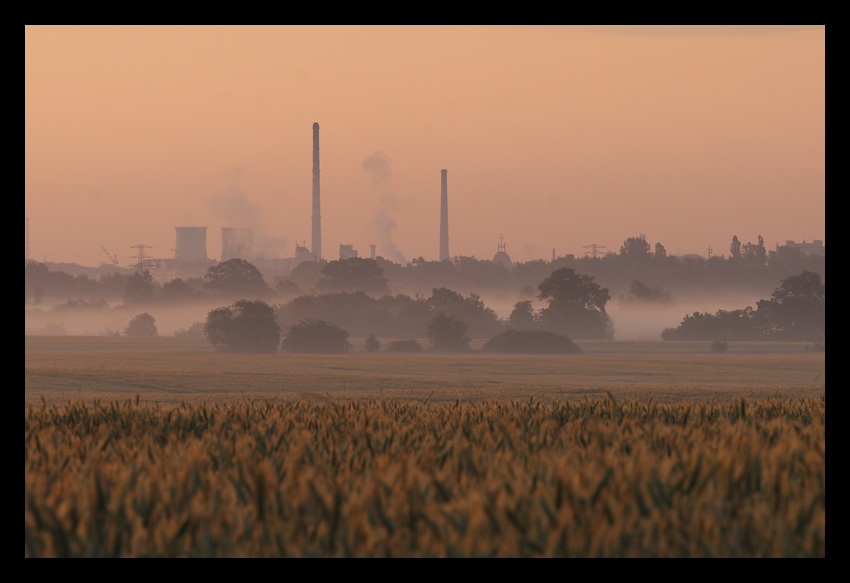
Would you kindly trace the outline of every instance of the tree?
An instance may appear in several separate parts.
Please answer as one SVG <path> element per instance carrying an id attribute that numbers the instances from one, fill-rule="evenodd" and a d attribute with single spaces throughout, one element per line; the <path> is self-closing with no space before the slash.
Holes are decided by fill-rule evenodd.
<path id="1" fill-rule="evenodd" d="M 744 260 L 759 266 L 764 266 L 766 263 L 767 255 L 762 235 L 758 235 L 757 244 L 749 243 L 743 246 L 742 256 Z"/>
<path id="2" fill-rule="evenodd" d="M 596 284 L 593 277 L 577 274 L 572 268 L 562 268 L 555 271 L 538 286 L 540 299 L 547 300 L 549 305 L 540 311 L 540 322 L 543 329 L 567 335 L 572 338 L 600 339 L 605 337 L 607 324 L 609 320 L 605 307 L 611 297 L 606 289 Z"/>
<path id="3" fill-rule="evenodd" d="M 514 330 L 531 330 L 535 328 L 535 315 L 531 300 L 519 301 L 515 304 L 514 308 L 509 317 L 509 327 Z"/>
<path id="4" fill-rule="evenodd" d="M 322 276 L 318 281 L 316 285 L 317 290 L 321 292 L 350 292 L 361 291 L 372 296 L 382 296 L 390 293 L 386 278 L 383 277 L 383 269 L 372 259 L 355 257 L 348 259 L 327 262 L 322 269 Z"/>
<path id="5" fill-rule="evenodd" d="M 189 284 L 180 278 L 177 278 L 163 284 L 160 294 L 160 300 L 167 303 L 175 303 L 190 300 L 196 294 Z"/>
<path id="6" fill-rule="evenodd" d="M 581 353 L 580 348 L 574 344 L 572 340 L 562 335 L 547 331 L 525 330 L 506 330 L 487 341 L 481 349 L 485 352 L 525 354 L 572 354 Z"/>
<path id="7" fill-rule="evenodd" d="M 204 328 L 204 334 L 217 350 L 224 352 L 251 353 L 275 353 L 280 342 L 281 332 L 274 311 L 268 304 L 260 300 L 246 300 L 242 299 L 229 306 L 209 311 Z"/>
<path id="8" fill-rule="evenodd" d="M 156 291 L 156 287 L 152 276 L 149 270 L 135 271 L 129 278 L 125 286 L 124 299 L 126 303 L 133 304 L 139 304 L 151 301 L 154 297 Z"/>
<path id="9" fill-rule="evenodd" d="M 731 259 L 741 259 L 741 244 L 737 236 L 734 234 L 730 247 Z"/>
<path id="10" fill-rule="evenodd" d="M 476 337 L 489 337 L 501 331 L 502 327 L 497 314 L 491 309 L 486 307 L 477 293 L 471 293 L 468 298 L 464 298 L 461 294 L 446 288 L 433 288 L 431 297 L 426 301 L 433 315 L 442 312 L 462 320 L 468 324 L 470 334 Z"/>
<path id="11" fill-rule="evenodd" d="M 425 336 L 429 339 L 434 350 L 458 351 L 468 351 L 471 340 L 468 334 L 468 325 L 462 320 L 453 316 L 441 312 L 433 317 L 426 328 Z"/>
<path id="12" fill-rule="evenodd" d="M 654 257 L 662 260 L 666 258 L 667 254 L 665 247 L 659 242 L 656 242 L 655 246 Z"/>
<path id="13" fill-rule="evenodd" d="M 760 315 L 759 321 L 764 326 L 763 335 L 783 340 L 803 340 L 821 341 L 825 339 L 825 285 L 818 274 L 808 271 L 804 271 L 797 275 L 784 279 L 779 287 L 775 289 L 770 300 L 762 300 L 757 303 L 757 308 Z"/>
<path id="14" fill-rule="evenodd" d="M 204 276 L 204 288 L 214 293 L 231 296 L 266 295 L 270 290 L 261 273 L 254 265 L 242 259 L 234 258 L 209 268 Z"/>
<path id="15" fill-rule="evenodd" d="M 289 327 L 288 332 L 282 342 L 281 348 L 284 352 L 297 353 L 338 354 L 351 352 L 351 346 L 348 340 L 348 332 L 326 321 L 310 319 Z"/>
<path id="16" fill-rule="evenodd" d="M 630 289 L 630 294 L 626 300 L 632 302 L 644 304 L 674 304 L 672 294 L 668 291 L 656 286 L 649 286 L 637 280 L 633 280 Z"/>
<path id="17" fill-rule="evenodd" d="M 301 290 L 297 283 L 289 279 L 284 279 L 275 284 L 275 291 L 280 295 L 284 297 L 294 297 L 301 293 Z"/>
<path id="18" fill-rule="evenodd" d="M 640 262 L 650 258 L 650 244 L 642 237 L 631 237 L 626 239 L 620 249 L 620 256 L 626 259 L 630 262 Z"/>
<path id="19" fill-rule="evenodd" d="M 364 345 L 367 352 L 376 352 L 380 349 L 381 343 L 376 339 L 374 334 L 370 334 L 370 336 L 366 340 Z"/>
<path id="20" fill-rule="evenodd" d="M 159 334 L 155 324 L 155 320 L 149 313 L 143 313 L 134 317 L 129 323 L 123 332 L 127 336 L 156 336 Z"/>

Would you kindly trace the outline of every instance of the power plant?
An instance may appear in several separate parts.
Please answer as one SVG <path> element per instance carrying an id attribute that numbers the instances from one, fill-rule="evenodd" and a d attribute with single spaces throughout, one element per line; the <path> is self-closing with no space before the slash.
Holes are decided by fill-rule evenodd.
<path id="1" fill-rule="evenodd" d="M 206 235 L 207 227 L 175 227 L 176 235 L 176 242 L 174 259 L 184 261 L 208 261 L 206 242 Z"/>
<path id="2" fill-rule="evenodd" d="M 321 238 L 321 216 L 320 193 L 320 169 L 319 146 L 319 125 L 317 122 L 312 125 L 313 133 L 313 163 L 312 202 L 312 238 L 311 240 L 312 246 L 311 250 L 317 262 L 322 259 Z"/>
<path id="3" fill-rule="evenodd" d="M 221 261 L 223 262 L 231 259 L 238 258 L 248 261 L 253 260 L 253 230 L 250 228 L 232 228 L 222 227 L 222 248 Z"/>
<path id="4" fill-rule="evenodd" d="M 448 224 L 447 193 L 447 169 L 441 169 L 441 203 L 440 226 L 440 242 L 439 261 L 450 260 L 449 247 Z"/>

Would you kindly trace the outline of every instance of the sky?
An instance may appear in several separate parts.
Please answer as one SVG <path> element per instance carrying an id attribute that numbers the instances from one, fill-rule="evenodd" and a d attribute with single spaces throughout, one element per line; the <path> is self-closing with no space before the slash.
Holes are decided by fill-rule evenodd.
<path id="1" fill-rule="evenodd" d="M 323 258 L 337 260 L 340 243 L 351 244 L 366 258 L 373 243 L 381 256 L 396 261 L 439 258 L 440 171 L 447 168 L 450 254 L 492 259 L 501 236 L 514 262 L 583 253 L 594 243 L 616 252 L 626 238 L 644 234 L 651 245 L 661 241 L 669 254 L 728 254 L 733 234 L 746 244 L 761 235 L 769 249 L 786 240 L 825 240 L 825 26 L 650 26 L 646 27 L 524 26 L 466 27 L 104 27 L 29 26 L 25 28 L 25 204 L 31 259 L 96 266 L 107 260 L 101 245 L 127 266 L 141 243 L 152 257 L 173 258 L 176 226 L 206 226 L 208 257 L 221 258 L 221 227 L 253 227 L 255 247 L 267 257 L 293 257 L 295 244 L 311 241 L 312 123 L 320 123 Z"/>

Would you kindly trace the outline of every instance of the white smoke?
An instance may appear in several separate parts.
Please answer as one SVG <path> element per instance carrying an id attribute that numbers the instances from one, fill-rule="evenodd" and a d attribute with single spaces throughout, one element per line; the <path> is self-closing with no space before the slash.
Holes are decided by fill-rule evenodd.
<path id="1" fill-rule="evenodd" d="M 362 163 L 363 168 L 371 177 L 375 186 L 384 186 L 394 176 L 390 166 L 391 159 L 387 157 L 382 151 L 376 151 L 374 154 L 365 158 Z"/>
<path id="2" fill-rule="evenodd" d="M 394 198 L 388 195 L 381 197 L 380 201 L 373 224 L 379 244 L 380 254 L 385 258 L 391 261 L 405 265 L 406 263 L 404 256 L 394 243 L 393 238 L 393 232 L 397 227 L 397 222 L 389 215 L 390 211 L 397 210 L 397 204 Z"/>

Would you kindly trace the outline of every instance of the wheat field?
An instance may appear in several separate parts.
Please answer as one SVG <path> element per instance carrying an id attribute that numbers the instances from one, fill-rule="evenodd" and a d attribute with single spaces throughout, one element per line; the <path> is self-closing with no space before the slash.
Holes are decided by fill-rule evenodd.
<path id="1" fill-rule="evenodd" d="M 230 404 L 162 406 L 135 400 L 28 407 L 25 417 L 25 556 L 192 557 L 196 556 L 615 557 L 722 557 L 825 556 L 825 400 L 821 399 L 739 400 L 724 404 L 623 401 L 610 397 L 578 403 L 522 401 L 440 404 L 395 401 L 243 401 Z"/>
<path id="2" fill-rule="evenodd" d="M 350 354 L 337 356 L 219 355 L 198 339 L 28 338 L 25 343 L 25 557 L 219 557 L 290 556 L 425 557 L 825 557 L 825 355 L 791 343 L 731 343 L 728 354 L 711 354 L 707 343 L 584 343 L 581 355 L 539 356 Z"/>

